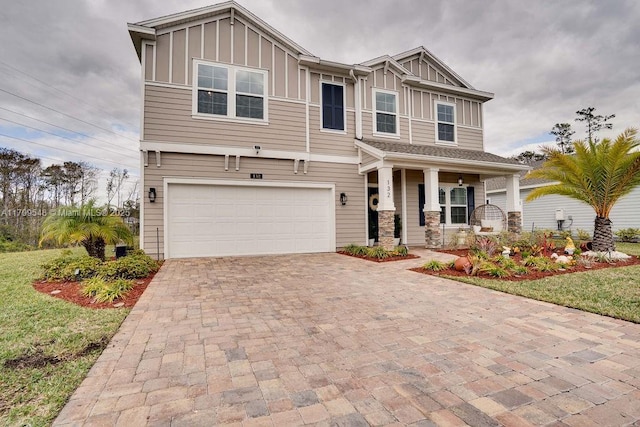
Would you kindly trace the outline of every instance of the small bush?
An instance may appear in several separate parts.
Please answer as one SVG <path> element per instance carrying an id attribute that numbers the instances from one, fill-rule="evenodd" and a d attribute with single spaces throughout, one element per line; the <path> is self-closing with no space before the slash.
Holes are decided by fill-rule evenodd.
<path id="1" fill-rule="evenodd" d="M 591 235 L 587 230 L 581 229 L 577 229 L 577 236 L 579 240 L 585 240 L 583 241 L 591 240 Z"/>
<path id="2" fill-rule="evenodd" d="M 492 258 L 498 248 L 498 241 L 494 238 L 487 236 L 481 236 L 476 239 L 474 245 L 469 249 L 475 254 L 479 255 L 484 252 L 488 258 Z"/>
<path id="3" fill-rule="evenodd" d="M 510 272 L 502 266 L 490 262 L 486 262 L 481 265 L 480 270 L 481 271 L 495 277 L 501 278 L 510 276 Z"/>
<path id="4" fill-rule="evenodd" d="M 406 246 L 399 246 L 394 249 L 394 256 L 407 256 L 409 252 L 408 247 Z"/>
<path id="5" fill-rule="evenodd" d="M 423 267 L 424 269 L 434 271 L 442 271 L 446 269 L 447 269 L 447 265 L 439 261 L 435 260 L 431 260 L 424 264 Z"/>
<path id="6" fill-rule="evenodd" d="M 102 263 L 99 259 L 91 257 L 87 255 L 73 255 L 70 251 L 66 250 L 59 256 L 43 264 L 42 263 L 43 273 L 42 279 L 49 281 L 63 281 L 61 280 L 71 281 L 76 280 L 76 269 L 80 278 L 88 278 L 94 276 L 99 269 Z"/>
<path id="7" fill-rule="evenodd" d="M 102 277 L 94 277 L 83 282 L 83 286 L 81 293 L 86 296 L 94 297 L 96 302 L 104 303 L 105 302 L 112 302 L 117 299 L 121 299 L 134 287 L 134 283 L 132 280 L 118 279 L 111 281 L 107 281 Z"/>
<path id="8" fill-rule="evenodd" d="M 385 259 L 390 257 L 391 255 L 392 254 L 381 246 L 375 246 L 377 247 L 367 248 L 367 256 L 378 259 Z"/>
<path id="9" fill-rule="evenodd" d="M 516 275 L 525 275 L 528 273 L 528 269 L 524 266 L 517 265 L 513 267 L 512 266 L 511 271 Z"/>
<path id="10" fill-rule="evenodd" d="M 513 259 L 505 257 L 501 255 L 496 257 L 495 256 L 494 260 L 497 264 L 503 267 L 503 268 L 510 269 L 514 268 L 517 265 Z"/>
<path id="11" fill-rule="evenodd" d="M 105 262 L 99 269 L 98 274 L 102 276 L 106 279 L 134 279 L 146 277 L 153 272 L 157 271 L 158 267 L 158 263 L 148 256 L 144 254 L 132 254 L 118 259 L 114 261 Z"/>
<path id="12" fill-rule="evenodd" d="M 349 244 L 343 248 L 344 252 L 351 255 L 356 256 L 362 256 L 367 254 L 367 252 L 368 248 L 365 246 L 361 246 L 353 244 Z"/>
<path id="13" fill-rule="evenodd" d="M 0 253 L 19 252 L 29 251 L 33 250 L 33 247 L 27 244 L 20 242 L 8 240 L 4 240 L 0 239 Z"/>
<path id="14" fill-rule="evenodd" d="M 614 232 L 614 233 L 618 238 L 620 240 L 623 242 L 631 242 L 635 240 L 636 238 L 640 237 L 640 229 L 636 228 L 627 228 L 625 229 L 621 229 Z"/>

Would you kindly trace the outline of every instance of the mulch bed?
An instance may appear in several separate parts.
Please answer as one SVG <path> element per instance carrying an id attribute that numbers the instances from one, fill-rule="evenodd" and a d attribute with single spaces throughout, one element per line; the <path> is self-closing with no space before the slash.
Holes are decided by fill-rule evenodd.
<path id="1" fill-rule="evenodd" d="M 117 299 L 110 303 L 97 303 L 90 297 L 86 297 L 81 294 L 81 284 L 78 282 L 44 282 L 38 281 L 33 283 L 33 287 L 39 292 L 50 295 L 55 298 L 62 299 L 67 301 L 84 307 L 96 309 L 113 309 L 115 304 L 124 303 L 124 307 L 130 308 L 134 306 L 146 289 L 148 285 L 154 277 L 155 273 L 143 279 L 137 279 L 133 288 L 121 299 Z M 54 295 L 50 293 L 57 290 L 62 291 Z"/>
<path id="2" fill-rule="evenodd" d="M 395 256 L 382 259 L 371 257 L 364 255 L 353 255 L 349 253 L 342 251 L 337 251 L 337 253 L 344 255 L 362 259 L 378 263 L 385 262 L 399 261 L 412 259 L 421 258 L 419 256 L 412 254 L 408 254 L 404 256 Z"/>
<path id="3" fill-rule="evenodd" d="M 565 274 L 590 271 L 599 269 L 623 267 L 635 265 L 640 265 L 640 258 L 633 256 L 628 261 L 618 261 L 614 263 L 600 262 L 593 261 L 590 268 L 580 265 L 571 266 L 569 269 L 550 272 L 544 272 L 529 268 L 529 274 L 516 276 L 514 275 L 500 278 L 492 276 L 486 273 L 480 272 L 474 277 L 479 277 L 485 279 L 511 281 L 516 281 L 535 280 L 547 277 Z M 439 276 L 470 277 L 466 272 L 453 269 L 447 269 L 440 271 L 427 270 L 421 267 L 410 269 L 413 271 L 425 274 Z M 459 256 L 467 256 L 468 250 L 445 250 L 438 250 L 438 252 L 448 253 Z M 510 257 L 520 265 L 521 256 L 518 254 Z"/>

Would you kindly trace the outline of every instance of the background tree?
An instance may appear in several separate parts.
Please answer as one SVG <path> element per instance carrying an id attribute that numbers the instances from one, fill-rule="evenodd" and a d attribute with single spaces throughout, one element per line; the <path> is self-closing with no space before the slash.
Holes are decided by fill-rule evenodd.
<path id="1" fill-rule="evenodd" d="M 544 154 L 528 150 L 520 153 L 518 155 L 511 157 L 516 160 L 517 160 L 521 163 L 526 164 L 531 164 L 537 161 L 543 160 L 546 158 Z"/>
<path id="2" fill-rule="evenodd" d="M 594 115 L 595 107 L 589 107 L 575 112 L 579 116 L 574 120 L 581 122 L 585 122 L 587 127 L 587 142 L 599 142 L 595 134 L 603 129 L 612 129 L 612 124 L 607 122 L 611 119 L 615 118 L 615 114 L 609 115 Z"/>
<path id="3" fill-rule="evenodd" d="M 106 188 L 107 192 L 108 205 L 110 206 L 112 201 L 115 196 L 116 198 L 116 206 L 119 207 L 121 206 L 121 193 L 123 189 L 125 183 L 129 177 L 128 170 L 124 169 L 114 168 L 110 173 Z"/>
<path id="4" fill-rule="evenodd" d="M 555 194 L 570 197 L 592 206 L 596 214 L 593 241 L 593 250 L 603 252 L 616 250 L 609 216 L 612 208 L 619 199 L 628 194 L 636 187 L 640 185 L 640 141 L 636 140 L 637 130 L 628 128 L 613 141 L 607 138 L 598 143 L 594 141 L 578 141 L 574 143 L 575 155 L 566 155 L 555 149 L 545 148 L 548 159 L 541 168 L 530 172 L 527 177 L 548 179 L 557 182 L 557 184 L 536 188 L 527 196 L 527 202 L 545 195 Z"/>
<path id="5" fill-rule="evenodd" d="M 571 138 L 574 133 L 576 132 L 571 129 L 571 125 L 568 123 L 556 123 L 550 132 L 550 134 L 554 135 L 557 143 L 562 153 L 570 153 L 574 152 L 574 150 Z"/>
<path id="6" fill-rule="evenodd" d="M 48 216 L 44 222 L 39 245 L 51 240 L 60 245 L 71 244 L 82 244 L 90 256 L 105 260 L 105 244 L 116 244 L 122 242 L 131 244 L 133 240 L 133 235 L 120 216 L 111 214 L 108 208 L 97 207 L 94 199 L 79 207 L 63 208 Z"/>

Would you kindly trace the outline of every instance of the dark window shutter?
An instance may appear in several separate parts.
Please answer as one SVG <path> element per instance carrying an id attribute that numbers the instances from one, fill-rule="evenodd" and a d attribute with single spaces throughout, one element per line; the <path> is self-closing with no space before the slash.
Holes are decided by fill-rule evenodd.
<path id="1" fill-rule="evenodd" d="M 468 222 L 470 222 L 470 218 L 472 213 L 475 208 L 475 189 L 473 186 L 469 186 L 468 188 L 467 186 L 467 201 L 468 213 L 467 211 L 468 217 Z"/>
<path id="2" fill-rule="evenodd" d="M 325 83 L 322 83 L 322 90 L 323 128 L 327 129 L 344 130 L 344 116 L 343 93 L 344 88 L 342 86 Z"/>
<path id="3" fill-rule="evenodd" d="M 425 189 L 424 184 L 418 184 L 418 192 L 419 190 L 418 198 L 419 204 L 418 202 L 419 212 L 419 225 L 424 227 L 425 223 L 424 211 L 425 199 Z"/>

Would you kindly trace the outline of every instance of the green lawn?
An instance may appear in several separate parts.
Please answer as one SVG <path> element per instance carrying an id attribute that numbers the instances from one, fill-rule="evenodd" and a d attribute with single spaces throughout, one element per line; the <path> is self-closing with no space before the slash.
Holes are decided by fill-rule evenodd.
<path id="1" fill-rule="evenodd" d="M 107 310 L 93 310 L 80 307 L 37 292 L 32 288 L 31 283 L 40 273 L 39 265 L 60 254 L 60 249 L 17 253 L 0 254 L 0 425 L 23 425 L 38 426 L 49 425 L 84 378 L 86 374 L 128 313 L 129 309 Z M 43 366 L 30 367 L 24 366 L 27 362 Z M 22 358 L 25 363 L 17 363 L 17 358 Z"/>
<path id="2" fill-rule="evenodd" d="M 632 266 L 561 275 L 537 280 L 515 282 L 485 279 L 474 277 L 448 277 L 452 279 L 516 295 L 553 303 L 586 311 L 640 323 L 640 266 Z M 616 243 L 616 249 L 627 254 L 640 255 L 640 244 L 628 243 Z"/>

